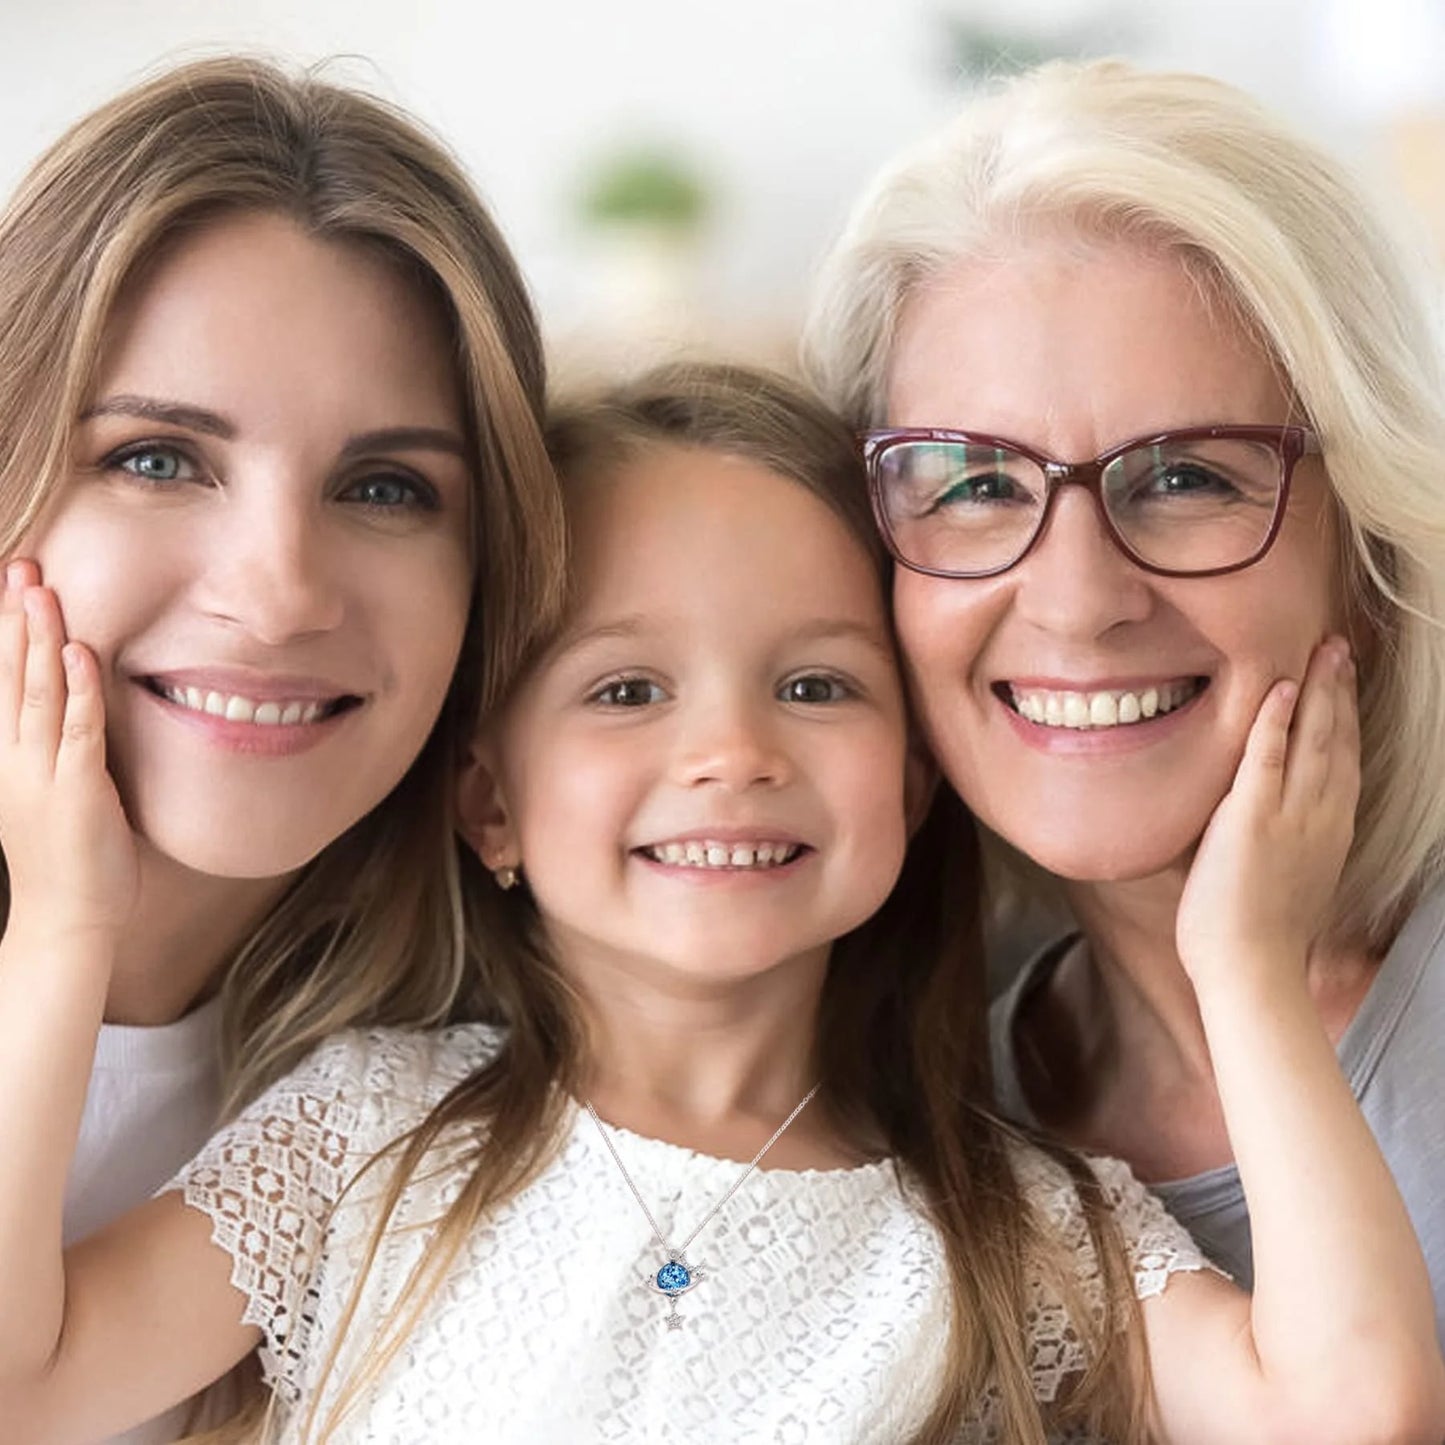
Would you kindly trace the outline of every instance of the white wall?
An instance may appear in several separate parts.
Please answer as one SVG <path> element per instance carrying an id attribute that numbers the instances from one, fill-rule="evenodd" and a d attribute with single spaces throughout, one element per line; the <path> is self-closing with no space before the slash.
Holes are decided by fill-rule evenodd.
<path id="1" fill-rule="evenodd" d="M 1358 147 L 1360 114 L 1395 82 L 1352 80 L 1350 26 L 1364 24 L 1380 51 L 1417 57 L 1439 0 L 899 0 L 410 0 L 0 0 L 0 188 L 8 190 L 34 153 L 74 117 L 159 62 L 214 49 L 247 47 L 305 61 L 338 54 L 353 56 L 340 72 L 403 103 L 444 133 L 472 169 L 520 254 L 554 328 L 587 302 L 569 209 L 580 165 L 610 138 L 659 134 L 694 153 L 711 172 L 727 206 L 712 245 L 719 302 L 755 314 L 792 312 L 814 258 L 854 190 L 882 158 L 947 112 L 957 94 L 940 55 L 940 12 L 1006 19 L 1063 34 L 1088 21 L 1114 44 L 1148 59 L 1212 71 L 1255 89 L 1338 145 Z M 1436 56 L 1437 85 L 1445 88 L 1445 56 Z"/>

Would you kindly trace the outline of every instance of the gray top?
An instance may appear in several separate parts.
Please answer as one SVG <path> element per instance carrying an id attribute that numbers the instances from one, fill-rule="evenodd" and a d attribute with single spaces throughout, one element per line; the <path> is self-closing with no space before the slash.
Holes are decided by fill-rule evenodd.
<path id="1" fill-rule="evenodd" d="M 1445 1343 L 1445 883 L 1429 892 L 1396 938 L 1363 1002 L 1339 1042 L 1338 1055 L 1342 1069 L 1396 1179 L 1424 1251 L 1436 1301 L 1437 1330 Z M 1149 1185 L 1216 1263 L 1247 1288 L 1252 1282 L 1250 1221 L 1237 1169 L 1232 1163 L 1191 1177 Z M 1021 1088 L 1015 1048 L 1015 1026 L 1023 1001 L 1045 981 L 1077 935 L 1052 942 L 1033 956 L 991 1008 L 991 1048 L 999 1112 L 1018 1122 L 1040 1127 Z"/>

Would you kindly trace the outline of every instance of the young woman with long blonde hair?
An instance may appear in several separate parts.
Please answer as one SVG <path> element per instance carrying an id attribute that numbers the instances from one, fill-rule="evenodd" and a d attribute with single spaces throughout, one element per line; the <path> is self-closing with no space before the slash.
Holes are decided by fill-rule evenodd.
<path id="1" fill-rule="evenodd" d="M 184 65 L 121 95 L 75 125 L 34 165 L 0 218 L 0 555 L 45 634 L 71 638 L 105 699 L 109 810 L 127 826 L 113 863 L 126 879 L 110 966 L 92 973 L 60 1058 L 30 1031 L 56 1000 L 12 970 L 0 977 L 0 1052 L 27 1066 L 34 1113 L 80 1144 L 73 1164 L 46 1182 L 43 1207 L 68 1240 L 84 1237 L 157 1189 L 217 1126 L 336 1029 L 359 1022 L 439 1024 L 465 1002 L 467 914 L 451 823 L 451 780 L 471 719 L 559 599 L 560 507 L 540 431 L 544 378 L 538 333 L 520 275 L 488 215 L 452 158 L 403 114 L 362 94 L 245 58 Z M 33 837 L 8 816 L 0 826 L 7 875 L 0 896 L 7 954 L 46 942 L 60 916 L 48 900 L 73 860 L 68 850 L 37 862 Z M 174 1419 L 145 1438 L 172 1438 Z"/>

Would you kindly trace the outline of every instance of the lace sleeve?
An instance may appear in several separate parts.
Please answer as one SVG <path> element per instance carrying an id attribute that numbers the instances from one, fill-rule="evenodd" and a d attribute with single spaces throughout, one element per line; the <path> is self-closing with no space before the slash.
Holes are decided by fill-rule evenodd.
<path id="1" fill-rule="evenodd" d="M 345 1291 L 350 1245 L 366 1236 L 378 1181 L 360 1192 L 348 1188 L 375 1156 L 418 1124 L 453 1086 L 495 1054 L 502 1036 L 483 1025 L 465 1024 L 436 1030 L 377 1028 L 340 1034 L 321 1044 L 306 1060 L 218 1133 L 166 1188 L 183 1193 L 186 1203 L 210 1218 L 212 1239 L 232 1258 L 231 1280 L 247 1301 L 243 1319 L 263 1332 L 259 1357 L 266 1382 L 288 1406 L 302 1395 L 309 1348 L 326 1328 L 318 1317 L 328 1286 Z"/>
<path id="2" fill-rule="evenodd" d="M 1134 1176 L 1126 1164 L 1111 1158 L 1091 1157 L 1086 1161 L 1099 1181 L 1104 1197 L 1116 1220 L 1133 1275 L 1135 1293 L 1141 1301 L 1162 1292 L 1172 1274 L 1213 1268 L 1186 1230 Z M 1064 1168 L 1045 1156 L 1031 1150 L 1019 1163 L 1019 1179 L 1036 1213 L 1076 1273 L 1084 1304 L 1101 1314 L 1104 1300 L 1100 1266 L 1077 1193 Z M 1087 1361 L 1079 1333 L 1063 1300 L 1042 1271 L 1034 1271 L 1029 1282 L 1030 1364 L 1035 1394 L 1042 1401 L 1054 1400 L 1064 1378 L 1085 1370 Z"/>
<path id="3" fill-rule="evenodd" d="M 212 1240 L 232 1257 L 231 1281 L 247 1299 L 243 1320 L 263 1331 L 260 1359 L 267 1383 L 289 1402 L 294 1402 L 307 1325 L 314 1319 L 315 1274 L 320 1263 L 326 1223 L 352 1170 L 347 1168 L 358 1120 L 352 1097 L 365 1067 L 363 1036 L 347 1034 L 324 1042 L 295 1072 L 281 1080 L 206 1144 L 199 1155 L 165 1187 L 183 1193 L 186 1204 L 210 1217 Z"/>
<path id="4" fill-rule="evenodd" d="M 1224 1274 L 1208 1260 L 1183 1225 L 1177 1222 L 1159 1199 L 1137 1180 L 1127 1164 L 1114 1158 L 1093 1157 L 1088 1160 L 1119 1226 L 1134 1276 L 1135 1293 L 1141 1301 L 1162 1293 L 1174 1272 L 1196 1272 L 1203 1269 Z"/>

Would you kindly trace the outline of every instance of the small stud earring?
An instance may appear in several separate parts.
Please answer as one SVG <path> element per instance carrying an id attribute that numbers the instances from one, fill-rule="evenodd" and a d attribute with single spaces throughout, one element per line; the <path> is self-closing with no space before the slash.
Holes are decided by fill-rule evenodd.
<path id="1" fill-rule="evenodd" d="M 494 880 L 503 891 L 507 891 L 515 887 L 520 880 L 520 871 L 518 867 L 508 865 L 497 868 L 493 872 Z"/>

